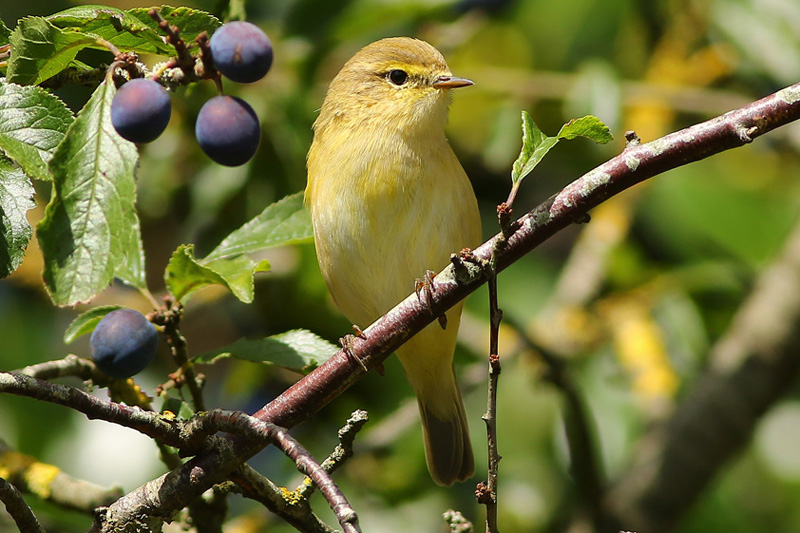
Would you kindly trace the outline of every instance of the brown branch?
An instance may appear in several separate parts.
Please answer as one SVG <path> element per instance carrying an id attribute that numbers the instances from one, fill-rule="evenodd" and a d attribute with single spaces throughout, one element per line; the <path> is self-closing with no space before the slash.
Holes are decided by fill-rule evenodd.
<path id="1" fill-rule="evenodd" d="M 632 469 L 610 495 L 607 503 L 619 525 L 653 533 L 661 533 L 671 530 L 722 467 L 748 443 L 761 416 L 796 383 L 800 366 L 800 224 L 797 224 L 777 260 L 760 274 L 752 292 L 740 307 L 724 336 L 715 344 L 710 355 L 710 367 L 700 378 L 669 421 L 644 439 L 645 445 Z"/>
<path id="2" fill-rule="evenodd" d="M 480 482 L 476 489 L 477 501 L 486 506 L 486 533 L 495 533 L 499 532 L 498 517 L 498 471 L 501 458 L 498 447 L 497 420 L 497 397 L 499 378 L 501 367 L 499 353 L 499 329 L 502 316 L 502 311 L 498 308 L 497 279 L 496 275 L 492 275 L 488 282 L 489 294 L 490 322 L 490 349 L 489 354 L 487 411 L 482 417 L 486 425 L 488 457 L 488 474 L 486 483 Z"/>
<path id="3" fill-rule="evenodd" d="M 355 437 L 368 420 L 368 413 L 363 410 L 356 410 L 351 415 L 344 426 L 338 432 L 338 437 L 339 443 L 331 453 L 320 465 L 329 475 L 337 470 L 345 461 L 353 455 L 353 446 Z M 310 480 L 304 480 L 296 490 L 296 491 L 303 499 L 309 499 L 316 486 L 315 484 L 306 482 Z"/>
<path id="4" fill-rule="evenodd" d="M 32 511 L 25 501 L 18 489 L 4 478 L 0 478 L 0 501 L 2 501 L 8 513 L 12 518 L 21 533 L 45 533 Z"/>
<path id="5" fill-rule="evenodd" d="M 272 512 L 300 531 L 307 533 L 333 533 L 334 530 L 321 521 L 312 511 L 308 500 L 300 497 L 296 497 L 296 491 L 289 493 L 293 497 L 287 497 L 289 491 L 278 486 L 245 463 L 231 476 L 237 487 L 236 491 L 246 497 L 259 502 Z"/>
<path id="6" fill-rule="evenodd" d="M 800 83 L 729 113 L 645 144 L 628 147 L 619 155 L 584 175 L 519 219 L 504 248 L 496 256 L 498 273 L 559 231 L 584 217 L 588 211 L 607 199 L 644 180 L 669 170 L 751 142 L 757 137 L 800 118 Z M 364 331 L 364 337 L 355 337 L 348 351 L 340 351 L 327 362 L 295 384 L 255 414 L 258 419 L 289 428 L 309 418 L 360 379 L 368 368 L 375 368 L 399 346 L 438 316 L 479 287 L 485 280 L 481 269 L 465 267 L 457 279 L 451 266 L 444 269 L 435 279 L 430 307 L 411 295 Z M 171 516 L 260 450 L 260 445 L 233 436 L 224 446 L 216 446 L 152 483 L 164 488 L 173 484 L 169 499 L 156 509 L 146 493 L 154 485 L 148 484 L 127 495 L 109 508 L 108 512 L 123 523 L 146 522 L 148 513 Z M 489 260 L 498 235 L 475 250 L 477 258 Z"/>

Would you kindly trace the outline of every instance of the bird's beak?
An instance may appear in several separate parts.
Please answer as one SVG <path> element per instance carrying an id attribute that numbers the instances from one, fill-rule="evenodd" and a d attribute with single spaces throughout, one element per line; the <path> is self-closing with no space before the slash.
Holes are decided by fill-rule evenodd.
<path id="1" fill-rule="evenodd" d="M 451 89 L 470 86 L 475 84 L 474 82 L 468 79 L 452 76 L 440 76 L 433 82 L 433 87 L 439 89 Z"/>

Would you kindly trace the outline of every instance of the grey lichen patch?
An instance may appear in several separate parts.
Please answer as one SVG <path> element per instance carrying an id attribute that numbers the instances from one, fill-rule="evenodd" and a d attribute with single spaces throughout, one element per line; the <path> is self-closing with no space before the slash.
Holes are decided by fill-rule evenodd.
<path id="1" fill-rule="evenodd" d="M 640 158 L 633 155 L 625 155 L 624 160 L 627 167 L 632 171 L 636 171 L 638 167 L 640 162 Z"/>
<path id="2" fill-rule="evenodd" d="M 781 90 L 776 93 L 777 98 L 778 98 L 789 104 L 794 104 L 800 102 L 800 83 Z"/>
<path id="3" fill-rule="evenodd" d="M 664 138 L 661 138 L 645 144 L 643 147 L 649 151 L 654 156 L 659 156 L 667 149 L 668 145 Z"/>
<path id="4" fill-rule="evenodd" d="M 600 187 L 607 185 L 611 178 L 611 174 L 596 169 L 584 175 L 582 181 L 583 185 L 581 188 L 580 193 L 582 196 L 586 196 L 593 191 Z"/>

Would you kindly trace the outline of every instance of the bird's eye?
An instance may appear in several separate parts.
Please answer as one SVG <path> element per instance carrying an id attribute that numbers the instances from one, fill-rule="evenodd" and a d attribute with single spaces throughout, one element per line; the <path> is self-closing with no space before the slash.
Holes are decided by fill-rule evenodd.
<path id="1" fill-rule="evenodd" d="M 400 86 L 404 84 L 408 79 L 408 74 L 403 70 L 399 69 L 395 69 L 388 72 L 387 76 L 391 83 L 395 85 Z"/>

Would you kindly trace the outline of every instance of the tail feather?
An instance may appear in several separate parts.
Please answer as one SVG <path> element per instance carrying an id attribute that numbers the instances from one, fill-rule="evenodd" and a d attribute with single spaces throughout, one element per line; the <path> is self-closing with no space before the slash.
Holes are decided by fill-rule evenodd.
<path id="1" fill-rule="evenodd" d="M 448 414 L 453 415 L 448 418 L 442 419 L 429 409 L 423 401 L 419 400 L 419 407 L 422 423 L 426 454 L 426 460 L 429 471 L 434 481 L 440 485 L 449 486 L 458 481 L 464 481 L 474 474 L 474 460 L 470 442 L 465 410 L 456 384 L 456 395 L 454 399 L 454 409 Z"/>

